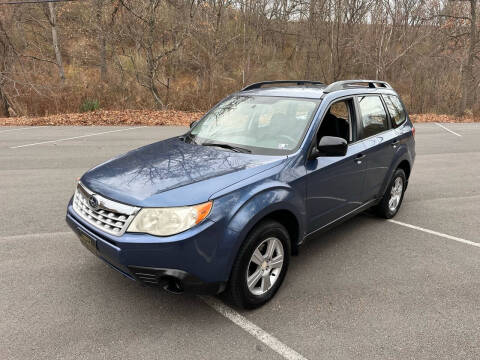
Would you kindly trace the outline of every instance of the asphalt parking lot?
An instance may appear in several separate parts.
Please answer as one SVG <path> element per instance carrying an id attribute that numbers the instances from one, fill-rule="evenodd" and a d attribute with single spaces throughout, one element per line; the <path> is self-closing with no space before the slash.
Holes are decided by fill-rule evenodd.
<path id="1" fill-rule="evenodd" d="M 254 312 L 229 309 L 216 298 L 203 299 L 190 295 L 177 296 L 142 286 L 123 277 L 89 253 L 69 230 L 64 220 L 66 205 L 74 190 L 75 180 L 89 168 L 127 150 L 184 132 L 181 127 L 46 127 L 26 128 L 0 127 L 0 359 L 104 359 L 109 358 L 172 359 L 472 359 L 480 359 L 480 124 L 416 124 L 417 157 L 403 205 L 393 223 L 367 215 L 360 215 L 305 245 L 294 258 L 282 288 L 270 303 Z"/>

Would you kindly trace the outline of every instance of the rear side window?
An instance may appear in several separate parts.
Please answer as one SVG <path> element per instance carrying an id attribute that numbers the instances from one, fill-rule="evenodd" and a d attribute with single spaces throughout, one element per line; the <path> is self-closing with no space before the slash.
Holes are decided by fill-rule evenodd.
<path id="1" fill-rule="evenodd" d="M 360 136 L 360 140 L 374 135 L 381 132 L 388 130 L 388 124 L 387 115 L 384 107 L 382 101 L 379 96 L 361 96 L 357 98 L 360 112 L 361 124 L 362 130 Z"/>
<path id="2" fill-rule="evenodd" d="M 392 121 L 393 126 L 396 127 L 400 126 L 406 119 L 406 112 L 400 100 L 397 96 L 391 95 L 386 95 L 385 97 L 384 95 L 385 102 Z"/>

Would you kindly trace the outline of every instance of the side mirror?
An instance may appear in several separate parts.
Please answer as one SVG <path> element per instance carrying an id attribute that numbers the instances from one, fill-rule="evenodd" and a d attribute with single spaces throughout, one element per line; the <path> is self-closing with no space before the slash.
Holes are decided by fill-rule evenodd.
<path id="1" fill-rule="evenodd" d="M 317 148 L 312 151 L 311 158 L 316 158 L 322 156 L 345 156 L 347 151 L 348 147 L 347 141 L 343 138 L 330 136 L 323 136 L 320 140 L 318 144 Z"/>
<path id="2" fill-rule="evenodd" d="M 196 121 L 192 121 L 190 124 L 190 129 L 194 127 L 198 121 L 197 119 Z"/>

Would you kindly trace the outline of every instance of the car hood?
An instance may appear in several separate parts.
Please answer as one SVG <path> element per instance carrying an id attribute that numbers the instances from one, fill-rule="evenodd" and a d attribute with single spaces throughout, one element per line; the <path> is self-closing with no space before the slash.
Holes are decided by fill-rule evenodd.
<path id="1" fill-rule="evenodd" d="M 95 167 L 83 175 L 81 182 L 92 191 L 114 200 L 132 205 L 146 207 L 158 207 L 191 205 L 208 201 L 213 194 L 231 185 L 282 163 L 288 157 L 284 156 L 266 156 L 232 152 L 228 150 L 185 143 L 178 138 L 173 138 L 154 143 L 129 152 Z"/>

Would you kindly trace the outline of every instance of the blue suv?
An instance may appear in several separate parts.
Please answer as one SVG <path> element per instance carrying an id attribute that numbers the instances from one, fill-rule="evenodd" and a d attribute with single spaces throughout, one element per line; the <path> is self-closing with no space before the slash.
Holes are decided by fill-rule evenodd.
<path id="1" fill-rule="evenodd" d="M 112 267 L 131 279 L 178 293 L 185 291 L 215 294 L 224 292 L 235 305 L 246 308 L 258 307 L 272 298 L 284 280 L 292 253 L 296 254 L 299 246 L 332 226 L 369 208 L 384 218 L 392 218 L 399 211 L 415 157 L 414 128 L 398 95 L 387 82 L 349 79 L 327 85 L 312 81 L 276 81 L 255 83 L 221 101 L 201 119 L 193 123 L 186 134 L 148 145 L 124 154 L 93 168 L 83 175 L 69 204 L 66 219 L 86 247 Z"/>

